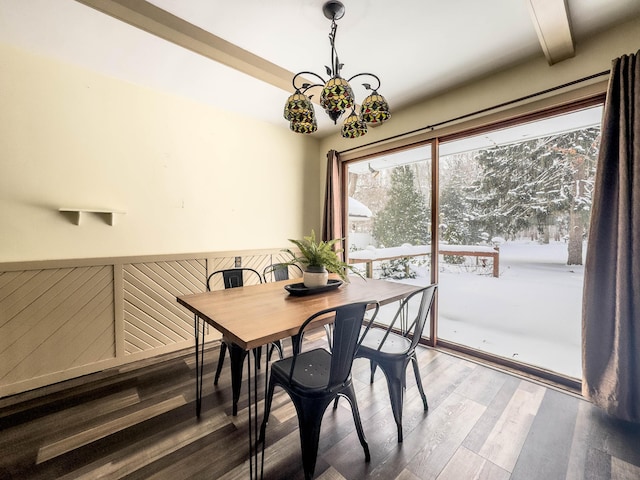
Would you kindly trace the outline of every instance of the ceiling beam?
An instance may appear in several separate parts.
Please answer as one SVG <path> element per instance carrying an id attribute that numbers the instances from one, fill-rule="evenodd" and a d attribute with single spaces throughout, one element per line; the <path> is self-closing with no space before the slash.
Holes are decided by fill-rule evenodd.
<path id="1" fill-rule="evenodd" d="M 292 83 L 293 73 L 198 27 L 144 0 L 75 0 L 78 2 L 108 15 L 114 18 L 166 40 L 222 64 L 289 92 L 293 90 Z"/>
<path id="2" fill-rule="evenodd" d="M 575 50 L 570 25 L 566 0 L 527 0 L 532 21 L 536 30 L 540 43 L 549 64 L 552 65 L 572 57 L 575 55 Z"/>

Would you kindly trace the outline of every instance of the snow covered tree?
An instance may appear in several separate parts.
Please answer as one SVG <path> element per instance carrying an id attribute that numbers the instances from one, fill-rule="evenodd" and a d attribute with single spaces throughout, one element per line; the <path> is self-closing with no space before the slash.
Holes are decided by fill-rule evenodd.
<path id="1" fill-rule="evenodd" d="M 469 186 L 476 180 L 480 171 L 478 164 L 472 153 L 466 152 L 440 158 L 440 201 L 439 222 L 440 240 L 450 244 L 476 244 L 481 240 L 477 222 L 472 222 L 473 218 L 469 214 L 471 210 L 468 195 Z M 460 261 L 464 261 L 464 257 L 454 257 Z"/>
<path id="2" fill-rule="evenodd" d="M 394 168 L 391 174 L 391 181 L 386 204 L 377 214 L 374 218 L 373 227 L 373 234 L 378 243 L 386 247 L 399 246 L 405 243 L 416 245 L 429 243 L 429 228 L 430 212 L 423 196 L 418 190 L 411 165 L 405 165 Z"/>
<path id="3" fill-rule="evenodd" d="M 557 221 L 568 224 L 568 264 L 582 264 L 582 244 L 591 204 L 591 195 L 599 142 L 599 128 L 593 127 L 480 151 L 477 159 L 483 171 L 479 180 L 474 183 L 471 196 L 474 221 L 492 236 L 509 234 L 514 235 L 532 226 L 548 239 L 548 226 Z"/>
<path id="4" fill-rule="evenodd" d="M 583 239 L 587 232 L 592 202 L 592 197 L 600 138 L 600 128 L 593 128 L 569 133 L 561 138 L 554 146 L 554 151 L 565 158 L 570 168 L 572 182 L 564 184 L 564 190 L 560 193 L 572 199 L 568 214 L 568 265 L 582 265 L 582 249 Z"/>

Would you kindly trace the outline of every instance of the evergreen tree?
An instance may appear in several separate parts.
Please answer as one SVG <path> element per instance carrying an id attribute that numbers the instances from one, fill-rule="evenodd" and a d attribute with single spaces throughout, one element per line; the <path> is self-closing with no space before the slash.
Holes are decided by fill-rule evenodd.
<path id="1" fill-rule="evenodd" d="M 474 155 L 467 153 L 460 153 L 441 158 L 440 179 L 440 199 L 439 222 L 440 240 L 450 244 L 477 244 L 481 239 L 477 222 L 473 222 L 473 217 L 469 215 L 471 210 L 468 194 L 469 187 L 478 176 L 479 170 Z M 463 261 L 463 257 L 454 257 L 459 261 Z"/>
<path id="2" fill-rule="evenodd" d="M 405 243 L 409 243 L 413 245 L 421 245 L 429 243 L 429 225 L 430 213 L 423 196 L 418 190 L 411 165 L 403 165 L 393 169 L 391 176 L 391 182 L 387 202 L 374 218 L 373 234 L 379 244 L 388 247 L 399 246 Z"/>
<path id="3" fill-rule="evenodd" d="M 569 237 L 568 254 L 568 264 L 582 264 L 582 239 L 585 231 L 591 204 L 591 192 L 599 141 L 599 128 L 594 127 L 519 143 L 479 151 L 477 159 L 483 171 L 479 180 L 474 183 L 470 199 L 473 206 L 473 221 L 491 235 L 514 235 L 531 227 L 537 228 L 540 234 L 546 235 L 548 226 L 560 218 L 566 225 Z"/>

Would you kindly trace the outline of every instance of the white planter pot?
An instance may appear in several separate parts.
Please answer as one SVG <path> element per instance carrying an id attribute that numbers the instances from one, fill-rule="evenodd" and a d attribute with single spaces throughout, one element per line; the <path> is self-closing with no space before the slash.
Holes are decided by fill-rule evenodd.
<path id="1" fill-rule="evenodd" d="M 326 269 L 322 268 L 308 267 L 310 269 L 303 271 L 303 282 L 306 288 L 315 288 L 327 285 L 328 281 L 328 273 Z"/>

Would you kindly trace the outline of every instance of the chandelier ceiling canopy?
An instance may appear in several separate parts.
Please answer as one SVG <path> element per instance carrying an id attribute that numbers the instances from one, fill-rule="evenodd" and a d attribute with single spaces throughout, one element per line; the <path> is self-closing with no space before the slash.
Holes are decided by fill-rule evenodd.
<path id="1" fill-rule="evenodd" d="M 287 99 L 284 110 L 284 118 L 290 121 L 290 129 L 297 133 L 312 133 L 318 130 L 314 107 L 311 101 L 312 95 L 307 94 L 311 89 L 320 88 L 320 105 L 335 123 L 346 111 L 351 110 L 342 126 L 341 135 L 346 138 L 357 138 L 367 133 L 367 124 L 374 125 L 384 123 L 391 115 L 388 104 L 384 97 L 377 92 L 380 87 L 380 80 L 374 73 L 358 73 L 347 79 L 342 78 L 340 74 L 343 65 L 339 60 L 335 44 L 337 25 L 336 21 L 342 18 L 345 12 L 345 6 L 339 1 L 327 1 L 323 7 L 323 12 L 326 17 L 331 20 L 331 30 L 329 37 L 331 48 L 331 67 L 325 66 L 327 75 L 331 78 L 325 80 L 321 75 L 308 71 L 303 71 L 296 74 L 292 81 L 294 93 Z M 357 77 L 368 77 L 376 83 L 373 88 L 370 83 L 362 83 L 365 89 L 371 92 L 358 108 L 350 82 Z M 309 83 L 303 80 L 303 75 L 310 75 L 318 79 L 320 83 Z"/>

